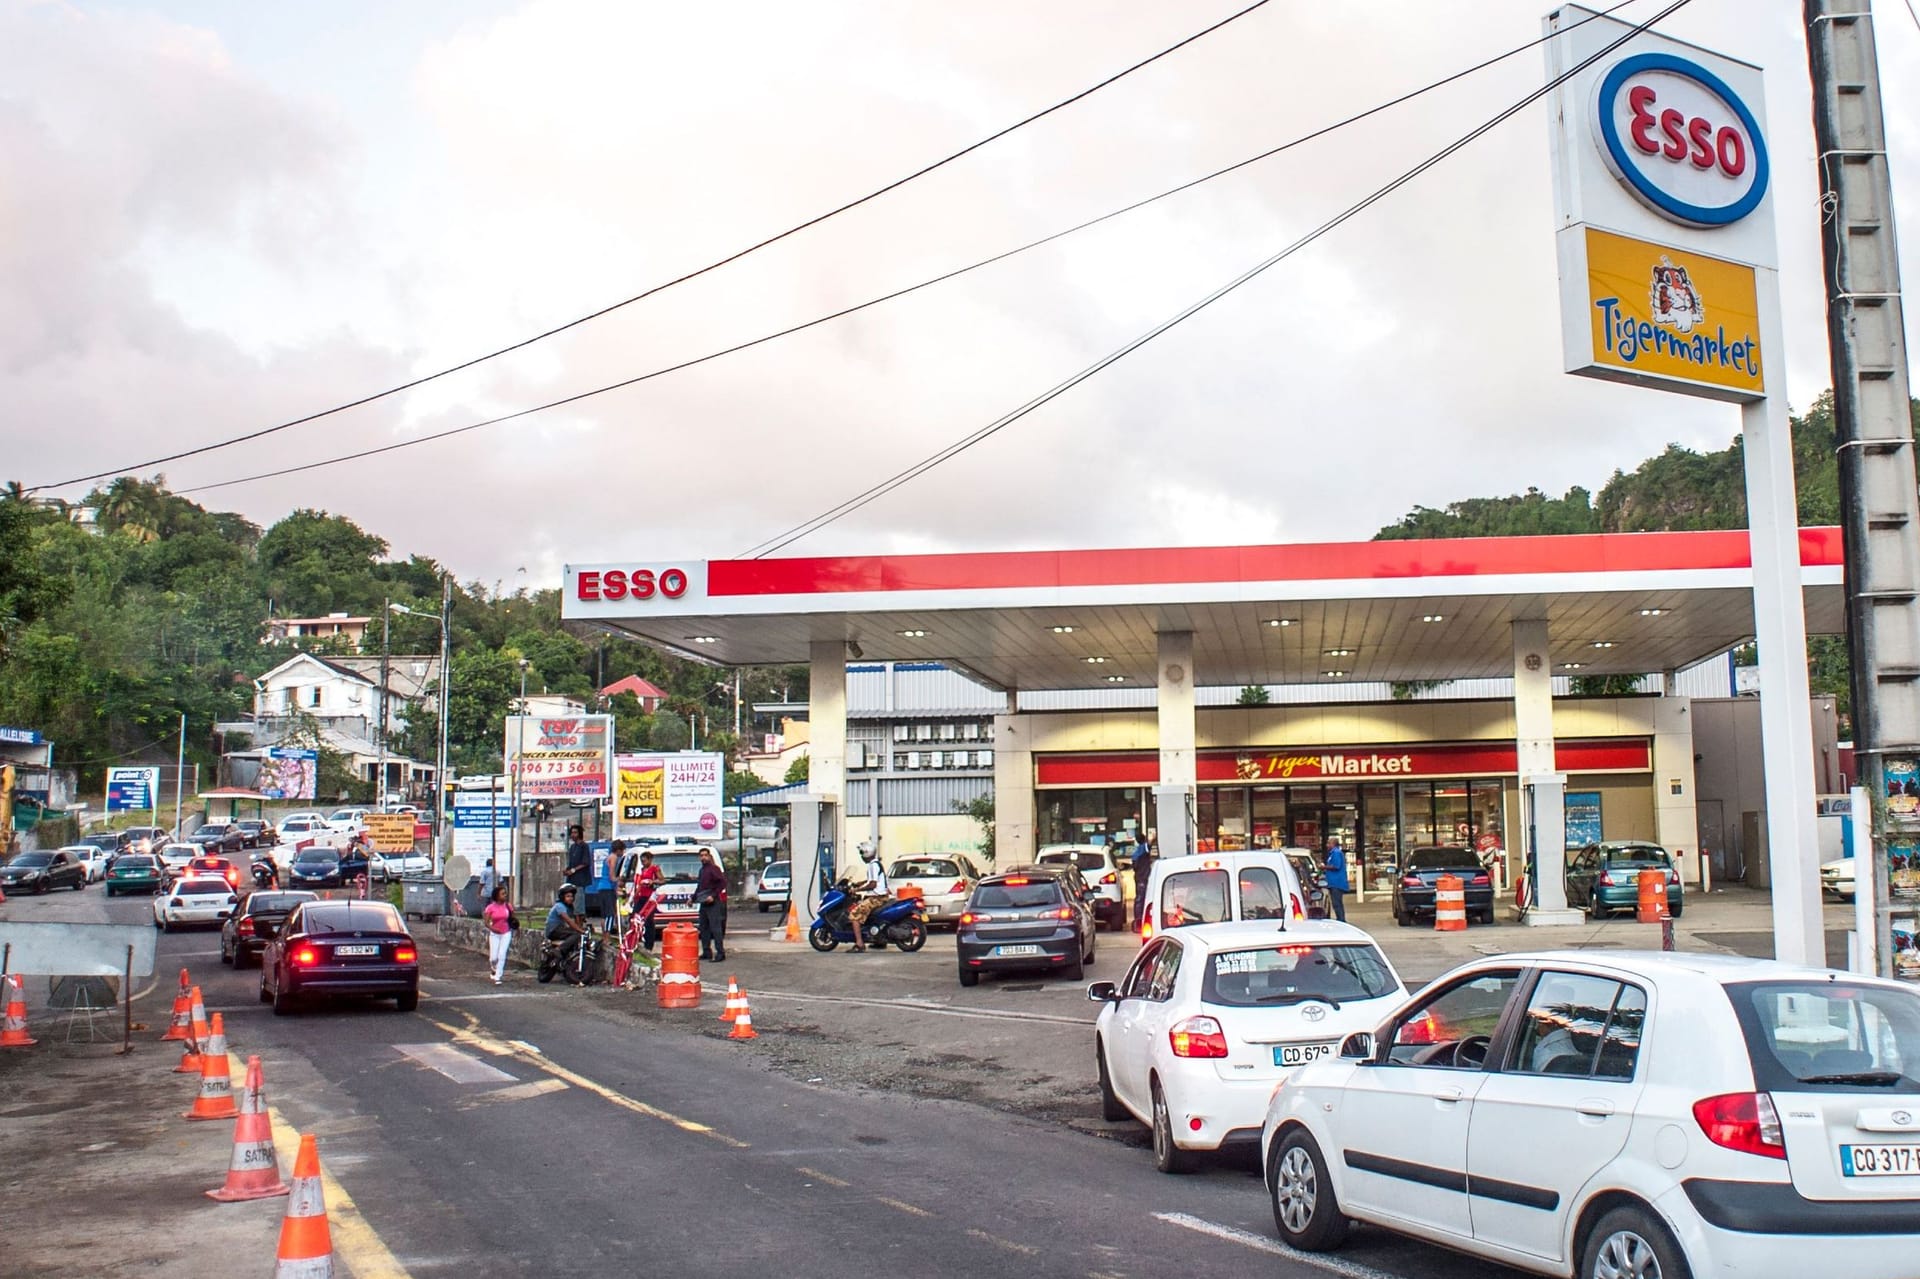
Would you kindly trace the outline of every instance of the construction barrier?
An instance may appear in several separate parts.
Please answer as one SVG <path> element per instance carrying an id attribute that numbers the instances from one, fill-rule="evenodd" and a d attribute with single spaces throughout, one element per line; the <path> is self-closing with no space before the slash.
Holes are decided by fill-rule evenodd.
<path id="1" fill-rule="evenodd" d="M 1645 868 L 1640 871 L 1637 877 L 1638 896 L 1637 907 L 1637 922 L 1658 923 L 1670 917 L 1667 900 L 1668 878 L 1665 870 L 1654 868 Z"/>
<path id="2" fill-rule="evenodd" d="M 657 1005 L 662 1008 L 690 1008 L 699 1006 L 702 995 L 698 963 L 698 931 L 695 925 L 683 922 L 667 924 L 663 932 L 661 973 L 657 990 Z"/>
<path id="3" fill-rule="evenodd" d="M 183 1117 L 192 1120 L 206 1120 L 236 1118 L 239 1114 L 232 1091 L 228 1053 L 221 1014 L 215 1013 L 210 1037 L 201 1054 L 202 1070 L 199 1091 L 191 1108 Z"/>
<path id="4" fill-rule="evenodd" d="M 179 975 L 179 987 L 174 1002 L 169 1027 L 161 1037 L 162 1041 L 192 1041 L 192 990 L 188 969 L 182 968 Z"/>
<path id="5" fill-rule="evenodd" d="M 1443 875 L 1437 881 L 1435 899 L 1435 931 L 1465 931 L 1467 927 L 1464 887 L 1464 881 L 1456 875 Z"/>
<path id="6" fill-rule="evenodd" d="M 0 1025 L 0 1047 L 20 1047 L 33 1045 L 38 1042 L 29 1035 L 26 1020 L 26 1010 L 22 984 L 17 974 L 9 974 L 6 979 L 7 995 L 3 1025 Z"/>
<path id="7" fill-rule="evenodd" d="M 199 987 L 194 986 L 191 995 L 191 1034 L 185 1044 L 182 1058 L 173 1073 L 201 1074 L 202 1066 L 200 1047 L 210 1041 L 211 1031 L 207 1023 L 202 993 Z"/>
<path id="8" fill-rule="evenodd" d="M 737 1016 L 732 1030 L 726 1038 L 739 1041 L 758 1037 L 752 1026 L 751 1013 L 746 994 L 743 989 L 739 994 L 739 1004 Z"/>
<path id="9" fill-rule="evenodd" d="M 258 1055 L 248 1058 L 245 1088 L 240 1101 L 228 1174 L 223 1186 L 206 1192 L 209 1197 L 222 1202 L 238 1202 L 289 1194 L 289 1186 L 280 1180 L 277 1155 L 264 1098 L 263 1070 Z"/>

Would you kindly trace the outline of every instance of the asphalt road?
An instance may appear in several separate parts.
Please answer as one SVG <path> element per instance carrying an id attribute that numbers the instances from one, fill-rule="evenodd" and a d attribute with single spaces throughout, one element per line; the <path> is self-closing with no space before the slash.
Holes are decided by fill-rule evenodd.
<path id="1" fill-rule="evenodd" d="M 223 1011 L 234 1052 L 264 1057 L 271 1101 L 294 1128 L 318 1133 L 324 1160 L 376 1238 L 371 1253 L 342 1252 L 359 1274 L 495 1276 L 604 1273 L 844 1275 L 883 1266 L 897 1274 L 1134 1276 L 1260 1274 L 1460 1279 L 1510 1274 L 1378 1231 L 1363 1230 L 1334 1258 L 1291 1255 L 1274 1240 L 1267 1199 L 1253 1161 L 1218 1163 L 1190 1177 L 1160 1176 L 1137 1147 L 1003 1110 L 789 1075 L 767 1065 L 776 1032 L 747 1044 L 721 1039 L 712 995 L 703 1011 L 636 1018 L 630 993 L 537 986 L 523 973 L 498 990 L 479 979 L 474 957 L 442 951 L 423 929 L 428 978 L 417 1014 L 369 1004 L 275 1018 L 256 998 L 257 972 L 223 969 L 212 931 L 162 936 L 159 987 L 136 1007 L 140 1016 L 162 1022 L 174 969 L 189 964 L 210 1008 Z M 11 917 L 149 919 L 145 899 L 112 901 L 95 890 L 23 904 Z M 967 1020 L 931 1017 L 896 1031 L 906 1053 L 927 1037 L 948 1054 L 964 1053 Z"/>

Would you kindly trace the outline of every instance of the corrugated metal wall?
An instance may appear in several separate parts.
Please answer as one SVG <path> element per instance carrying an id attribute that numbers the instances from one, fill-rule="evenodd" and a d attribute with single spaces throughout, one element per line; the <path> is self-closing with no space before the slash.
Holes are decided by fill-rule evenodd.
<path id="1" fill-rule="evenodd" d="M 904 663 L 856 664 L 848 665 L 848 713 L 850 717 L 963 715 L 991 715 L 1006 710 L 1006 695 L 988 689 L 965 676 L 938 663 Z"/>
<path id="2" fill-rule="evenodd" d="M 974 776 L 951 776 L 898 777 L 878 779 L 881 816 L 919 816 L 952 814 L 954 802 L 966 803 L 992 793 L 993 783 L 990 775 Z M 847 817 L 867 818 L 873 788 L 871 779 L 854 775 L 847 785 L 846 812 Z"/>

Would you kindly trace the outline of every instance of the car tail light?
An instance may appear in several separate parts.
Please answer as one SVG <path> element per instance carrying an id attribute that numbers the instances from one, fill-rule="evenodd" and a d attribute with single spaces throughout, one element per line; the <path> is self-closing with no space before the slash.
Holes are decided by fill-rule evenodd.
<path id="1" fill-rule="evenodd" d="M 1419 876 L 1410 874 L 1403 877 L 1402 883 L 1404 887 L 1423 888 L 1426 886 L 1424 882 Z"/>
<path id="2" fill-rule="evenodd" d="M 1175 1024 L 1170 1031 L 1170 1042 L 1174 1056 L 1184 1058 L 1224 1058 L 1228 1056 L 1228 1048 L 1220 1025 L 1214 1018 L 1206 1016 L 1191 1016 Z"/>
<path id="3" fill-rule="evenodd" d="M 1289 892 L 1288 897 L 1292 919 L 1301 920 L 1305 918 L 1305 912 L 1298 895 Z"/>
<path id="4" fill-rule="evenodd" d="M 301 947 L 295 951 L 292 957 L 292 962 L 297 966 L 310 966 L 318 962 L 319 952 L 314 947 Z"/>
<path id="5" fill-rule="evenodd" d="M 396 962 L 405 963 L 412 963 L 417 962 L 417 951 L 414 947 L 402 946 L 395 949 L 393 957 Z"/>
<path id="6" fill-rule="evenodd" d="M 1615 886 L 1615 882 L 1610 872 L 1602 872 L 1597 882 L 1602 886 L 1610 887 Z"/>
<path id="7" fill-rule="evenodd" d="M 1140 935 L 1143 942 L 1151 938 L 1154 932 L 1154 907 L 1149 903 L 1143 911 Z"/>
<path id="8" fill-rule="evenodd" d="M 1697 1122 L 1708 1139 L 1721 1147 L 1764 1157 L 1786 1159 L 1781 1125 L 1769 1094 L 1748 1092 L 1718 1095 L 1695 1102 L 1692 1109 Z"/>
<path id="9" fill-rule="evenodd" d="M 1102 885 L 1112 885 L 1118 883 L 1117 872 L 1109 871 L 1098 881 Z"/>
<path id="10" fill-rule="evenodd" d="M 957 895 L 967 892 L 970 886 L 969 881 L 963 878 L 955 881 L 948 891 L 949 894 Z"/>
<path id="11" fill-rule="evenodd" d="M 1677 870 L 1669 870 L 1669 881 L 1670 885 L 1678 885 L 1680 882 L 1680 877 Z"/>
<path id="12" fill-rule="evenodd" d="M 254 932 L 254 921 L 250 918 L 243 917 L 236 924 L 236 934 L 240 936 L 252 936 Z"/>
<path id="13" fill-rule="evenodd" d="M 1074 918 L 1076 912 L 1070 907 L 1058 907 L 1045 912 L 1043 917 L 1065 920 L 1070 920 Z"/>
<path id="14" fill-rule="evenodd" d="M 1491 883 L 1490 875 L 1484 872 L 1473 874 L 1473 876 L 1470 882 L 1474 885 L 1486 885 Z"/>
<path id="15" fill-rule="evenodd" d="M 963 912 L 958 922 L 963 925 L 970 925 L 978 922 L 980 917 L 971 912 Z"/>
<path id="16" fill-rule="evenodd" d="M 1011 886 L 1025 886 L 1029 884 L 1030 880 L 1024 877 L 1012 877 L 1002 882 Z"/>

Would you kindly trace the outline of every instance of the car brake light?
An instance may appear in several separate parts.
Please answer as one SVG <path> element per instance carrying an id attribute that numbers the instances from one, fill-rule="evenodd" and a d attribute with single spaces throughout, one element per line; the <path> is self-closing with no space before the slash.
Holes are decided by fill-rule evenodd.
<path id="1" fill-rule="evenodd" d="M 1184 1058 L 1224 1058 L 1228 1056 L 1228 1048 L 1220 1025 L 1214 1018 L 1206 1016 L 1191 1016 L 1175 1024 L 1170 1031 L 1170 1042 L 1174 1056 Z"/>
<path id="2" fill-rule="evenodd" d="M 1210 870 L 1220 869 L 1221 864 L 1218 860 L 1210 859 L 1202 863 L 1203 869 Z"/>
<path id="3" fill-rule="evenodd" d="M 236 933 L 241 936 L 249 936 L 253 935 L 254 929 L 254 921 L 250 918 L 241 918 L 236 925 Z"/>
<path id="4" fill-rule="evenodd" d="M 1070 907 L 1058 907 L 1045 912 L 1045 917 L 1066 920 L 1074 919 L 1075 911 Z"/>
<path id="5" fill-rule="evenodd" d="M 1029 884 L 1030 880 L 1024 877 L 1015 877 L 1004 880 L 1003 883 L 1012 886 L 1025 886 Z"/>
<path id="6" fill-rule="evenodd" d="M 1117 872 L 1108 871 L 1099 881 L 1101 885 L 1112 885 L 1118 883 Z"/>
<path id="7" fill-rule="evenodd" d="M 309 966 L 315 964 L 319 959 L 318 951 L 311 947 L 303 947 L 293 952 L 292 961 L 296 966 Z"/>
<path id="8" fill-rule="evenodd" d="M 960 916 L 959 923 L 963 925 L 970 925 L 976 923 L 979 917 L 971 912 L 965 912 Z"/>
<path id="9" fill-rule="evenodd" d="M 1277 953 L 1284 955 L 1291 955 L 1296 956 L 1313 954 L 1314 947 L 1307 945 L 1290 945 L 1276 948 Z"/>
<path id="10" fill-rule="evenodd" d="M 1422 888 L 1426 886 L 1424 882 L 1419 876 L 1410 874 L 1403 877 L 1403 886 L 1409 887 Z"/>
<path id="11" fill-rule="evenodd" d="M 1154 911 L 1150 902 L 1143 911 L 1140 935 L 1143 942 L 1151 938 L 1154 932 Z"/>
<path id="12" fill-rule="evenodd" d="M 393 957 L 396 962 L 405 963 L 412 963 L 417 961 L 417 950 L 412 947 L 396 947 Z"/>
<path id="13" fill-rule="evenodd" d="M 1614 886 L 1615 882 L 1610 872 L 1602 872 L 1598 879 L 1599 885 L 1610 887 Z"/>
<path id="14" fill-rule="evenodd" d="M 1786 1159 L 1782 1129 L 1769 1093 L 1748 1092 L 1718 1095 L 1694 1102 L 1692 1109 L 1697 1122 L 1708 1139 L 1716 1145 L 1737 1151 L 1777 1159 Z"/>
<path id="15" fill-rule="evenodd" d="M 949 894 L 962 894 L 969 890 L 969 881 L 963 878 L 955 881 L 955 882 L 948 891 Z"/>
<path id="16" fill-rule="evenodd" d="M 1481 872 L 1474 875 L 1470 882 L 1474 885 L 1485 885 L 1491 882 L 1490 877 L 1487 873 Z"/>

